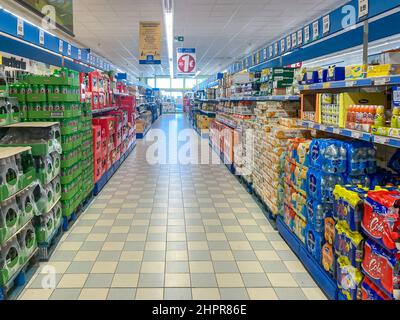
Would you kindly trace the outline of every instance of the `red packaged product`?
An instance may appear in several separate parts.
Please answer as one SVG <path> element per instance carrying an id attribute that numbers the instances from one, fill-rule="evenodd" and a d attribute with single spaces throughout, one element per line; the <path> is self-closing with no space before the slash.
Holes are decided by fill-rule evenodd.
<path id="1" fill-rule="evenodd" d="M 397 300 L 400 299 L 400 253 L 396 250 L 391 252 L 382 248 L 377 244 L 370 240 L 366 240 L 364 258 L 362 264 L 362 268 L 364 272 L 370 279 L 370 280 L 382 290 L 390 297 L 392 297 Z"/>
<path id="2" fill-rule="evenodd" d="M 365 199 L 364 212 L 362 222 L 362 230 L 373 240 L 389 250 L 394 250 L 397 248 L 400 250 L 399 242 L 400 238 L 400 219 L 399 215 L 400 199 L 400 193 L 396 191 L 388 191 L 384 190 L 380 191 L 370 191 L 366 200 Z"/>
<path id="3" fill-rule="evenodd" d="M 362 300 L 366 301 L 385 300 L 392 300 L 390 297 L 377 286 L 367 277 L 365 277 L 362 284 Z"/>

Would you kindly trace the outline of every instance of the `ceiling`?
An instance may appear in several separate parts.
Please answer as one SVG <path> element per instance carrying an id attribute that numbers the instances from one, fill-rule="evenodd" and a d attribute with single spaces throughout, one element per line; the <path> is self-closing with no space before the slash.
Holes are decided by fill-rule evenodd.
<path id="1" fill-rule="evenodd" d="M 174 33 L 185 37 L 185 43 L 175 43 L 175 46 L 193 47 L 197 49 L 198 68 L 202 75 L 211 75 L 223 70 L 234 61 L 289 32 L 303 25 L 348 1 L 347 0 L 196 0 L 174 0 Z M 74 2 L 75 31 L 76 40 L 84 44 L 103 56 L 122 69 L 138 77 L 149 77 L 169 74 L 166 36 L 164 32 L 162 42 L 162 66 L 141 66 L 138 62 L 139 21 L 163 21 L 162 0 L 79 0 Z"/>

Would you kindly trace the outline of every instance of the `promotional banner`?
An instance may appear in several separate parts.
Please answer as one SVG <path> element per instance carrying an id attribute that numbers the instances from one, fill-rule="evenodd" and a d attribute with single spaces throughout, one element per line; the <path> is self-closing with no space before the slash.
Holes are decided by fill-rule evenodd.
<path id="1" fill-rule="evenodd" d="M 72 35 L 74 30 L 73 25 L 73 0 L 14 0 L 16 1 L 40 16 L 49 15 L 53 10 L 49 10 L 51 5 L 54 9 L 55 17 L 55 21 L 58 27 L 63 30 Z"/>
<path id="2" fill-rule="evenodd" d="M 196 73 L 197 66 L 196 55 L 196 49 L 194 48 L 178 48 L 177 53 L 177 63 L 178 75 L 195 75 Z"/>
<path id="3" fill-rule="evenodd" d="M 161 22 L 140 22 L 140 30 L 139 43 L 140 55 L 139 64 L 161 64 Z"/>

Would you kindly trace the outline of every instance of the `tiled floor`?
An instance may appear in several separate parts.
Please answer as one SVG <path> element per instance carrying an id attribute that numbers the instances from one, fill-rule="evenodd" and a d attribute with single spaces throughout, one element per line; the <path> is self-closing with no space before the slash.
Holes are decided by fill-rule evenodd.
<path id="1" fill-rule="evenodd" d="M 66 233 L 49 263 L 44 263 L 22 294 L 20 299 L 197 299 L 217 300 L 222 299 L 326 299 L 323 294 L 299 261 L 279 235 L 271 226 L 253 199 L 223 165 L 166 165 L 150 166 L 146 160 L 147 146 L 141 141 L 134 152 L 127 160 L 87 211 L 80 218 L 70 232 Z M 161 118 L 154 126 L 166 129 L 175 116 L 168 115 Z M 178 117 L 180 129 L 188 126 L 182 115 Z"/>

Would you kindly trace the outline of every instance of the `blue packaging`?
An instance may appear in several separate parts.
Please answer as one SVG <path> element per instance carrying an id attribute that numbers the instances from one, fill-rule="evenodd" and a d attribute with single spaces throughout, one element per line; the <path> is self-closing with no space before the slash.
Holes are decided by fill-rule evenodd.
<path id="1" fill-rule="evenodd" d="M 323 171 L 324 172 L 334 174 L 346 173 L 347 169 L 347 145 L 341 141 L 336 140 L 332 139 L 314 139 L 310 146 L 310 156 L 309 160 L 312 167 Z"/>
<path id="2" fill-rule="evenodd" d="M 326 69 L 322 69 L 318 71 L 318 81 L 319 83 L 323 83 L 327 82 L 328 72 L 328 70 Z"/>
<path id="3" fill-rule="evenodd" d="M 328 68 L 327 80 L 328 82 L 335 81 L 344 81 L 345 79 L 345 67 L 340 67 L 332 66 Z"/>
<path id="4" fill-rule="evenodd" d="M 320 264 L 322 260 L 321 255 L 323 243 L 323 239 L 322 234 L 317 232 L 309 225 L 307 225 L 305 232 L 305 242 L 307 250 Z"/>
<path id="5" fill-rule="evenodd" d="M 390 160 L 388 166 L 391 169 L 398 173 L 400 173 L 400 150 L 397 150 Z"/>
<path id="6" fill-rule="evenodd" d="M 368 174 L 373 174 L 377 172 L 376 150 L 372 143 L 363 142 L 359 141 L 353 141 L 345 144 L 347 151 L 348 166 L 347 173 L 352 176 L 358 176 Z"/>
<path id="7" fill-rule="evenodd" d="M 359 176 L 347 176 L 345 177 L 345 181 L 346 185 L 361 186 L 367 188 L 371 188 L 371 177 L 367 175 L 363 175 Z"/>
<path id="8" fill-rule="evenodd" d="M 314 229 L 316 231 L 320 233 L 324 233 L 325 225 L 325 219 L 333 215 L 333 205 L 331 204 L 321 203 L 315 200 L 309 199 L 305 207 L 305 211 L 304 215 L 307 219 L 307 223 L 309 223 Z"/>
<path id="9" fill-rule="evenodd" d="M 395 107 L 400 107 L 400 87 L 398 86 L 392 88 L 392 106 Z"/>
<path id="10" fill-rule="evenodd" d="M 335 198 L 333 192 L 336 185 L 344 185 L 344 178 L 342 175 L 338 175 L 328 174 L 315 169 L 309 169 L 307 176 L 307 184 L 306 188 L 307 196 L 311 199 L 319 201 L 322 203 L 327 203 L 334 204 Z"/>

